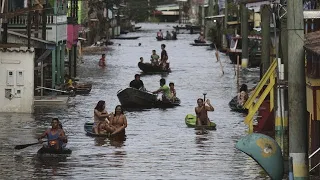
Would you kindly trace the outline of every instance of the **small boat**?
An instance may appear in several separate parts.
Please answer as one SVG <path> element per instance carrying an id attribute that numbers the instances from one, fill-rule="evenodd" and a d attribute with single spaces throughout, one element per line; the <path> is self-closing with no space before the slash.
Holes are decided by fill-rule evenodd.
<path id="1" fill-rule="evenodd" d="M 206 43 L 190 43 L 190 45 L 195 46 L 210 46 L 212 44 Z"/>
<path id="2" fill-rule="evenodd" d="M 142 28 L 142 26 L 139 26 L 135 27 L 135 30 L 138 30 Z"/>
<path id="3" fill-rule="evenodd" d="M 88 136 L 99 137 L 110 137 L 110 134 L 97 134 L 93 132 L 93 124 L 95 123 L 87 122 L 84 124 L 84 129 L 86 133 Z"/>
<path id="4" fill-rule="evenodd" d="M 214 122 L 210 122 L 210 124 L 206 126 L 196 126 L 196 116 L 192 114 L 188 114 L 188 116 L 187 114 L 185 118 L 185 122 L 187 126 L 187 127 L 191 128 L 195 128 L 195 130 L 203 129 L 210 130 L 216 130 L 216 124 Z"/>
<path id="5" fill-rule="evenodd" d="M 157 95 L 151 93 L 147 91 L 144 91 L 129 87 L 127 89 L 121 90 L 118 91 L 117 96 L 123 108 L 150 108 L 154 107 L 157 100 Z"/>
<path id="6" fill-rule="evenodd" d="M 176 106 L 180 106 L 181 100 L 178 98 L 176 98 L 174 102 L 168 101 L 164 101 L 158 100 L 156 103 L 156 107 L 161 108 L 171 108 Z"/>
<path id="7" fill-rule="evenodd" d="M 195 38 L 194 43 L 200 43 L 205 44 L 206 42 L 207 41 L 203 41 L 196 39 Z"/>
<path id="8" fill-rule="evenodd" d="M 38 150 L 37 155 L 40 156 L 63 156 L 70 155 L 72 152 L 72 150 L 67 148 L 63 148 L 59 150 L 53 148 L 49 148 L 43 147 L 42 148 Z"/>
<path id="9" fill-rule="evenodd" d="M 155 73 L 159 72 L 157 73 L 162 72 L 171 72 L 170 68 L 168 69 L 163 69 L 162 66 L 157 66 L 153 65 L 150 63 L 144 63 L 140 62 L 139 61 L 138 66 L 144 73 Z"/>
<path id="10" fill-rule="evenodd" d="M 246 109 L 241 106 L 240 107 L 237 101 L 237 96 L 236 96 L 229 102 L 229 106 L 231 110 L 236 112 L 243 113 L 248 113 L 248 109 Z"/>
<path id="11" fill-rule="evenodd" d="M 120 34 L 125 34 L 129 33 L 129 31 L 120 31 Z"/>
<path id="12" fill-rule="evenodd" d="M 155 38 L 159 41 L 166 40 L 177 40 L 177 38 L 173 39 L 167 39 L 159 37 L 157 37 Z"/>
<path id="13" fill-rule="evenodd" d="M 113 39 L 127 40 L 134 40 L 140 38 L 139 36 L 133 36 L 131 37 L 116 37 Z"/>

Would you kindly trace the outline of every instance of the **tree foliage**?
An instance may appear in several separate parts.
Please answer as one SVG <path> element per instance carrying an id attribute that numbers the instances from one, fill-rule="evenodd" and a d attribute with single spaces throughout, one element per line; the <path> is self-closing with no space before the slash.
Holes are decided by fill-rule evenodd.
<path id="1" fill-rule="evenodd" d="M 157 4 L 157 0 L 126 0 L 126 6 L 123 12 L 124 14 L 128 16 L 129 19 L 139 22 L 147 20 L 148 17 L 152 14 L 155 9 Z"/>

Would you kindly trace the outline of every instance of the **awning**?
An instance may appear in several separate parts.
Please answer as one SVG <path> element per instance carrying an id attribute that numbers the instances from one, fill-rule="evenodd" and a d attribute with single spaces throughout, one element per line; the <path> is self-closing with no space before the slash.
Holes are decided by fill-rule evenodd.
<path id="1" fill-rule="evenodd" d="M 304 19 L 320 19 L 320 11 L 311 11 L 307 10 L 309 11 L 303 11 L 304 17 Z"/>

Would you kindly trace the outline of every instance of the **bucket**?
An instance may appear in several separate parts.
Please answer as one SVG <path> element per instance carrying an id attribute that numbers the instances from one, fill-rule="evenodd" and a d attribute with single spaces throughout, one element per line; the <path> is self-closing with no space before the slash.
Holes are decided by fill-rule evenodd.
<path id="1" fill-rule="evenodd" d="M 247 68 L 248 66 L 248 59 L 244 59 L 246 58 L 242 59 L 241 60 L 241 65 L 243 68 Z"/>

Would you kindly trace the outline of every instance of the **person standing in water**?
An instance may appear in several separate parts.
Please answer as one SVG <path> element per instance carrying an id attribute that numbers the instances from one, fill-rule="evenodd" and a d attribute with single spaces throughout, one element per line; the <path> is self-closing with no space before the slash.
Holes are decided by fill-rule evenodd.
<path id="1" fill-rule="evenodd" d="M 62 149 L 63 145 L 63 143 L 67 143 L 67 138 L 64 132 L 59 126 L 59 122 L 58 118 L 53 118 L 51 122 L 51 128 L 46 130 L 38 139 L 39 142 L 42 143 L 42 138 L 47 137 L 48 141 L 48 142 L 47 146 L 44 147 L 48 148 L 53 148 L 57 150 L 58 150 Z"/>
<path id="2" fill-rule="evenodd" d="M 102 54 L 102 56 L 100 60 L 99 61 L 99 66 L 101 67 L 105 67 L 106 65 L 106 64 L 105 60 L 106 62 L 105 58 L 105 54 Z"/>
<path id="3" fill-rule="evenodd" d="M 196 125 L 201 126 L 205 125 L 209 125 L 210 122 L 208 116 L 207 112 L 210 111 L 214 111 L 214 107 L 211 104 L 209 99 L 206 100 L 206 103 L 203 102 L 205 101 L 201 98 L 200 97 L 197 101 L 198 106 L 196 108 L 195 106 L 195 111 L 197 119 L 196 121 Z M 207 104 L 208 106 L 205 105 Z"/>

